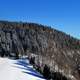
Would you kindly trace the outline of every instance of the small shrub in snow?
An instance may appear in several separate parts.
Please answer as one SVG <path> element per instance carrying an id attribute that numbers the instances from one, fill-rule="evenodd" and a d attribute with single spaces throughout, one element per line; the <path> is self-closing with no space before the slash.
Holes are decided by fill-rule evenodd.
<path id="1" fill-rule="evenodd" d="M 45 64 L 43 71 L 43 75 L 46 79 L 50 79 L 51 77 L 51 75 L 50 68 Z"/>

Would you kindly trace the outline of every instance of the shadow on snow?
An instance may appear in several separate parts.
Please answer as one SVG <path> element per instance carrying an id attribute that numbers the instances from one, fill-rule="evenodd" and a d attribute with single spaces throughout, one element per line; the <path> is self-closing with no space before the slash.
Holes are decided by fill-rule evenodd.
<path id="1" fill-rule="evenodd" d="M 26 71 L 22 71 L 22 72 L 36 77 L 44 79 L 44 77 L 38 72 L 31 67 L 29 66 L 31 66 L 27 61 L 26 63 L 25 59 L 21 59 L 23 60 L 19 60 L 15 63 L 14 64 L 22 66 L 22 67 L 17 66 L 13 66 L 24 70 Z M 29 73 L 29 71 L 30 71 L 30 72 Z"/>

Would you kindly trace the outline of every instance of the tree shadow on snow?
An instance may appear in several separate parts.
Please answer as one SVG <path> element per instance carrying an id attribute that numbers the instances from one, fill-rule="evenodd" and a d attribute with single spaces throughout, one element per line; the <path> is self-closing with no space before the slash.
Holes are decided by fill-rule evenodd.
<path id="1" fill-rule="evenodd" d="M 31 72 L 27 72 L 23 71 L 23 73 L 25 73 L 36 77 L 44 79 L 44 77 L 38 74 L 36 74 Z"/>
<path id="2" fill-rule="evenodd" d="M 24 60 L 19 60 L 15 63 L 13 64 L 20 65 L 22 67 L 17 66 L 13 66 L 24 70 L 26 71 L 22 71 L 22 72 L 36 77 L 44 79 L 44 77 L 38 72 L 31 67 L 31 65 Z"/>
<path id="3" fill-rule="evenodd" d="M 24 61 L 20 60 L 15 63 L 14 64 L 23 66 L 24 67 L 30 66 L 30 64 Z"/>

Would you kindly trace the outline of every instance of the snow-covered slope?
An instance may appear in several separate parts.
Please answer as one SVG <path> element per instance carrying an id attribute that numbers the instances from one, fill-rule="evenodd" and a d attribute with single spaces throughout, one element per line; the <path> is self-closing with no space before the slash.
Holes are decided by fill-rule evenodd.
<path id="1" fill-rule="evenodd" d="M 37 71 L 36 72 L 30 64 L 29 64 L 28 60 L 22 59 L 17 60 L 13 60 L 6 58 L 0 58 L 0 80 L 45 80 L 42 75 L 40 75 Z"/>

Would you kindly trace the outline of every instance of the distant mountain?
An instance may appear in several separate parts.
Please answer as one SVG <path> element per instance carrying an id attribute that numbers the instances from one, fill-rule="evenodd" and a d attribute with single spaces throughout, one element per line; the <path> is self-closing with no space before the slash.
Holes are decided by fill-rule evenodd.
<path id="1" fill-rule="evenodd" d="M 2 21 L 0 21 L 0 54 L 2 55 L 3 53 L 7 56 L 11 55 L 16 54 L 20 56 L 27 55 L 35 54 L 36 58 L 36 64 L 37 62 L 37 61 L 43 64 L 48 64 L 46 65 L 50 66 L 51 70 L 55 71 L 59 71 L 60 72 L 67 77 L 72 79 L 73 80 L 80 80 L 79 68 L 80 64 L 80 40 L 77 39 L 71 36 L 66 34 L 63 32 L 57 30 L 50 27 L 39 24 L 33 23 L 14 22 Z"/>

